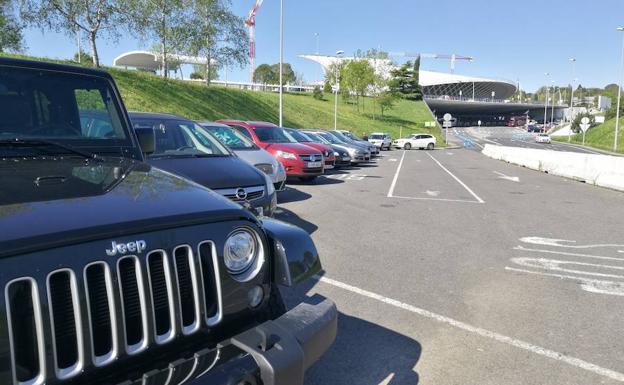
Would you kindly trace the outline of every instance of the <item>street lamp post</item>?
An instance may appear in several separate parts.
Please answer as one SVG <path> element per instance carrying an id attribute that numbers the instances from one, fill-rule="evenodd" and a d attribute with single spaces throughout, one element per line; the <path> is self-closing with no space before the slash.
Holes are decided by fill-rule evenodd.
<path id="1" fill-rule="evenodd" d="M 319 38 L 320 34 L 317 32 L 315 32 L 314 35 L 316 39 L 316 54 L 317 56 L 320 55 L 320 49 Z M 321 77 L 320 68 L 317 73 L 317 78 L 319 82 L 321 81 Z"/>
<path id="2" fill-rule="evenodd" d="M 338 105 L 339 81 L 339 69 L 340 59 L 344 53 L 344 51 L 340 50 L 336 52 L 336 56 L 338 60 L 336 60 L 335 65 L 335 83 L 334 87 L 335 95 L 334 128 L 334 130 L 337 130 Z"/>
<path id="3" fill-rule="evenodd" d="M 570 104 L 569 111 L 569 115 L 570 127 L 568 131 L 569 133 L 568 138 L 568 142 L 571 142 L 572 122 L 573 122 L 574 114 L 574 107 L 573 103 L 574 97 L 574 85 L 576 80 L 575 75 L 576 58 L 571 58 L 569 59 L 572 64 L 572 72 L 573 76 L 571 90 Z"/>
<path id="4" fill-rule="evenodd" d="M 546 88 L 545 106 L 544 113 L 544 119 L 543 123 L 544 127 L 544 132 L 546 131 L 547 117 L 548 104 L 549 94 L 549 85 L 547 85 Z M 548 73 L 545 73 L 546 78 L 547 77 L 551 74 Z"/>
<path id="5" fill-rule="evenodd" d="M 554 114 L 555 100 L 555 96 L 556 88 L 554 84 L 555 83 L 554 80 L 550 82 L 553 84 L 552 88 L 553 90 L 551 108 L 551 127 L 553 126 L 554 120 Z"/>
<path id="6" fill-rule="evenodd" d="M 621 93 L 622 87 L 622 79 L 624 71 L 624 37 L 623 35 L 622 48 L 622 52 L 621 65 L 622 67 L 618 81 L 618 96 L 616 116 L 614 143 L 613 151 L 617 153 L 618 139 L 620 116 Z M 621 28 L 617 28 L 617 31 L 624 32 L 624 27 L 619 27 Z"/>
<path id="7" fill-rule="evenodd" d="M 279 82 L 280 82 L 279 87 L 279 126 L 283 128 L 283 62 L 284 40 L 284 29 L 283 6 L 283 0 L 280 0 L 280 47 Z"/>

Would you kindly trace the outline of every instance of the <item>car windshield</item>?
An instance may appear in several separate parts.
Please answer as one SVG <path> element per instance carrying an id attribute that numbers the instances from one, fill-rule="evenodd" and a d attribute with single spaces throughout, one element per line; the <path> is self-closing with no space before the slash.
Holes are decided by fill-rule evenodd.
<path id="1" fill-rule="evenodd" d="M 3 145 L 0 149 L 0 156 L 17 156 L 44 153 L 64 153 L 89 152 L 122 154 L 123 147 L 134 147 L 125 127 L 123 116 L 111 83 L 106 78 L 47 70 L 0 66 L 0 143 L 20 142 L 19 148 L 11 145 Z"/>
<path id="2" fill-rule="evenodd" d="M 352 139 L 348 137 L 342 133 L 337 131 L 331 131 L 330 134 L 334 136 L 339 140 L 346 143 L 352 142 Z"/>
<path id="3" fill-rule="evenodd" d="M 205 129 L 192 121 L 171 119 L 145 118 L 131 117 L 135 129 L 153 129 L 155 134 L 155 151 L 148 157 L 155 158 L 172 157 L 170 158 L 193 157 L 231 156 L 231 154 L 223 144 Z"/>
<path id="4" fill-rule="evenodd" d="M 297 143 L 297 140 L 283 128 L 273 127 L 255 127 L 254 130 L 260 141 L 267 143 Z"/>
<path id="5" fill-rule="evenodd" d="M 224 144 L 232 150 L 238 151 L 243 150 L 254 150 L 259 149 L 253 142 L 237 131 L 229 127 L 205 124 L 199 124 L 207 130 L 216 137 Z"/>
<path id="6" fill-rule="evenodd" d="M 369 137 L 369 139 L 378 140 L 382 140 L 386 137 L 384 135 L 376 134 L 371 134 Z"/>
<path id="7" fill-rule="evenodd" d="M 286 133 L 290 134 L 297 142 L 306 143 L 313 142 L 313 140 L 308 136 L 304 133 L 301 132 L 294 129 L 288 129 L 287 128 Z"/>
<path id="8" fill-rule="evenodd" d="M 326 144 L 332 144 L 327 139 L 322 136 L 323 135 L 307 132 L 305 132 L 305 135 L 311 139 L 311 141 Z"/>
<path id="9" fill-rule="evenodd" d="M 345 132 L 345 136 L 347 136 L 353 140 L 360 141 L 364 141 L 363 139 L 354 134 L 350 132 L 346 133 Z"/>

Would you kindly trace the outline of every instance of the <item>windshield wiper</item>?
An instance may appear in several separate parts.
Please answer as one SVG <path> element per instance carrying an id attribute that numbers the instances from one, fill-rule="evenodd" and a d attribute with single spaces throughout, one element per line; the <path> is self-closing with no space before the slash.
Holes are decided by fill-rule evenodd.
<path id="1" fill-rule="evenodd" d="M 68 144 L 65 144 L 54 141 L 42 139 L 34 139 L 14 138 L 12 139 L 8 139 L 0 140 L 0 146 L 10 146 L 17 147 L 21 146 L 26 147 L 56 147 L 65 150 L 70 153 L 78 155 L 88 159 L 101 160 L 101 157 L 95 153 L 87 151 L 82 150 Z"/>

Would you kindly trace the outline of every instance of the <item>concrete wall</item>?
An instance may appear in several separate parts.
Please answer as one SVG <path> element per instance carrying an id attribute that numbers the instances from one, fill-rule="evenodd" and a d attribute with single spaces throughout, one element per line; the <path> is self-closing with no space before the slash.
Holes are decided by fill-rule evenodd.
<path id="1" fill-rule="evenodd" d="M 577 180 L 603 187 L 624 191 L 624 157 L 566 152 L 499 146 L 487 144 L 482 152 L 486 156 L 547 173 Z"/>

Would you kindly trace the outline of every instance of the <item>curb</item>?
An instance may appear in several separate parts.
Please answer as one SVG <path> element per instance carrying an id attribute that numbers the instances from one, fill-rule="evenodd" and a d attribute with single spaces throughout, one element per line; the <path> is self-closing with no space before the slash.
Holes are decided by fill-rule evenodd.
<path id="1" fill-rule="evenodd" d="M 584 149 L 595 151 L 605 155 L 617 156 L 620 157 L 624 156 L 624 154 L 620 153 L 617 153 L 606 150 L 585 145 L 578 144 L 576 143 L 572 143 L 565 141 L 554 140 L 553 142 L 556 143 Z"/>

